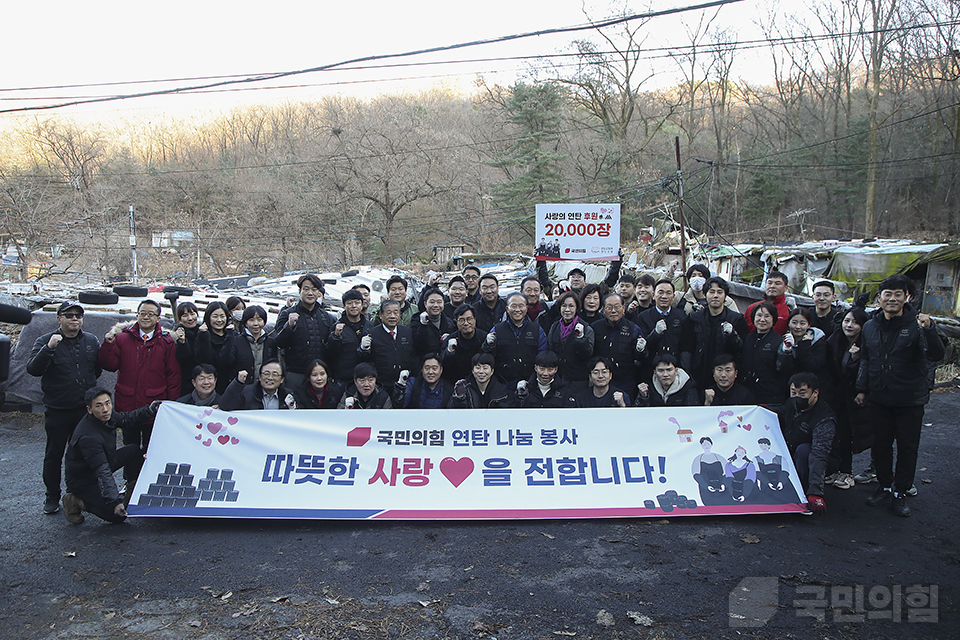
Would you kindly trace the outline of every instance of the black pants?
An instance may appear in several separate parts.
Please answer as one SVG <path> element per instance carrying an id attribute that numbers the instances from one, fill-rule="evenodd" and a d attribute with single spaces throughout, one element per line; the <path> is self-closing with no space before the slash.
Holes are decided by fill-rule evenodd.
<path id="1" fill-rule="evenodd" d="M 45 420 L 46 442 L 42 473 L 42 477 L 46 490 L 46 499 L 52 501 L 59 501 L 61 493 L 62 463 L 66 446 L 76 426 L 87 412 L 85 406 L 75 409 L 57 409 L 47 408 L 45 412 Z"/>
<path id="2" fill-rule="evenodd" d="M 924 405 L 903 407 L 880 405 L 875 405 L 874 415 L 874 442 L 872 454 L 879 485 L 885 488 L 893 487 L 894 491 L 899 494 L 908 491 L 914 482 L 924 410 Z M 894 441 L 897 448 L 896 467 L 894 472 L 893 451 Z"/>
<path id="3" fill-rule="evenodd" d="M 84 502 L 84 510 L 95 515 L 104 520 L 113 523 L 119 523 L 125 520 L 127 516 L 118 516 L 115 512 L 116 503 L 108 503 L 95 484 L 74 493 L 76 497 Z M 117 450 L 114 462 L 111 466 L 111 472 L 123 467 L 125 478 L 128 472 L 132 472 L 132 477 L 136 478 L 143 463 L 143 457 L 145 450 L 136 445 L 125 445 Z"/>
<path id="4" fill-rule="evenodd" d="M 141 448 L 144 453 L 147 450 L 152 430 L 153 423 L 151 418 L 151 422 L 138 425 L 132 425 L 121 429 L 122 433 L 122 440 L 124 444 L 124 449 L 128 446 L 133 445 Z M 128 465 L 124 467 L 124 472 L 123 476 L 128 484 L 136 482 L 141 465 Z"/>

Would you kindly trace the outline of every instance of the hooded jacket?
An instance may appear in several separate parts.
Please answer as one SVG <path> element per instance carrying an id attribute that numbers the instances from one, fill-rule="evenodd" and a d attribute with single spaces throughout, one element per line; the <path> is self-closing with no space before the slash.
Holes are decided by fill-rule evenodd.
<path id="1" fill-rule="evenodd" d="M 646 398 L 638 394 L 636 401 L 636 407 L 695 406 L 700 404 L 696 385 L 692 378 L 682 368 L 677 371 L 676 377 L 668 389 L 664 389 L 659 379 L 654 376 Z"/>

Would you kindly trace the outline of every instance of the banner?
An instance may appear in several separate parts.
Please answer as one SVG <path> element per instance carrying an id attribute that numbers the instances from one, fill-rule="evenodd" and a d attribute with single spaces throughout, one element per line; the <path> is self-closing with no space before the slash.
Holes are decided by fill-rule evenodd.
<path id="1" fill-rule="evenodd" d="M 127 512 L 132 516 L 330 519 L 515 519 L 645 517 L 796 512 L 804 510 L 802 490 L 774 414 L 760 407 L 436 410 L 298 410 L 225 412 L 164 401 L 158 413 L 145 462 Z"/>
<path id="2" fill-rule="evenodd" d="M 617 260 L 619 256 L 620 238 L 620 204 L 537 204 L 536 209 L 536 240 L 535 255 L 538 260 Z"/>

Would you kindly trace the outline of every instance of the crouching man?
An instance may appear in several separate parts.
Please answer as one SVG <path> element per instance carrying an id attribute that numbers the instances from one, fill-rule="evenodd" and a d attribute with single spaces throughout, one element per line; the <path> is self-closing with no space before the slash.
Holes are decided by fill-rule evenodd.
<path id="1" fill-rule="evenodd" d="M 819 382 L 815 374 L 801 371 L 790 378 L 790 398 L 778 411 L 781 430 L 794 461 L 800 481 L 808 497 L 808 510 L 822 514 L 827 510 L 823 497 L 825 473 L 836 429 L 836 417 L 829 405 L 819 397 Z"/>
<path id="2" fill-rule="evenodd" d="M 135 443 L 116 449 L 117 429 L 131 428 L 152 422 L 161 401 L 124 413 L 114 413 L 111 395 L 107 390 L 96 387 L 85 392 L 86 415 L 81 419 L 68 443 L 65 461 L 66 492 L 63 498 L 64 513 L 69 522 L 80 525 L 84 520 L 83 510 L 109 522 L 120 523 L 126 519 L 125 503 L 134 488 L 129 482 L 126 500 L 120 494 L 112 473 L 122 467 L 132 478 L 136 477 L 143 462 L 145 450 Z"/>

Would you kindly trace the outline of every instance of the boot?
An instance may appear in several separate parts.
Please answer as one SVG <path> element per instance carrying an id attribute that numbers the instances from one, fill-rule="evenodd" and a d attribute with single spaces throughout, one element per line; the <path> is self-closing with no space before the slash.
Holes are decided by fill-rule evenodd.
<path id="1" fill-rule="evenodd" d="M 71 493 L 65 493 L 62 498 L 64 509 L 65 518 L 71 523 L 76 524 L 82 524 L 85 518 L 82 512 L 85 508 L 84 502 Z"/>

